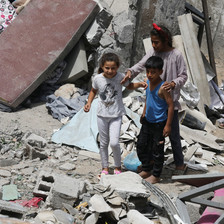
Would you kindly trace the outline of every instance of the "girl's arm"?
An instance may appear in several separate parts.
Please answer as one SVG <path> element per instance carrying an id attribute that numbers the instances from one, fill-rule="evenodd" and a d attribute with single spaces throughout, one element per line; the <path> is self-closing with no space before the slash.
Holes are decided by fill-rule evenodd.
<path id="1" fill-rule="evenodd" d="M 126 69 L 125 74 L 126 72 L 126 74 L 122 81 L 121 80 L 121 84 L 124 84 L 128 79 L 136 77 L 137 75 L 145 69 L 145 63 L 150 56 L 152 56 L 153 50 L 151 49 L 140 61 L 130 68 Z"/>
<path id="2" fill-rule="evenodd" d="M 132 90 L 139 88 L 141 88 L 141 87 L 145 89 L 149 86 L 148 85 L 146 82 L 139 82 L 137 83 L 131 83 L 127 86 L 126 87 L 127 89 Z"/>
<path id="3" fill-rule="evenodd" d="M 91 107 L 91 104 L 93 100 L 94 99 L 97 92 L 97 90 L 93 88 L 92 88 L 89 94 L 87 103 L 86 104 L 84 107 L 84 111 L 86 112 L 90 112 L 89 111 Z"/>
<path id="4" fill-rule="evenodd" d="M 173 100 L 169 92 L 167 91 L 162 87 L 161 89 L 162 94 L 168 105 L 168 115 L 166 124 L 164 128 L 163 133 L 164 137 L 166 137 L 170 135 L 171 131 L 171 126 L 173 118 L 174 110 Z"/>

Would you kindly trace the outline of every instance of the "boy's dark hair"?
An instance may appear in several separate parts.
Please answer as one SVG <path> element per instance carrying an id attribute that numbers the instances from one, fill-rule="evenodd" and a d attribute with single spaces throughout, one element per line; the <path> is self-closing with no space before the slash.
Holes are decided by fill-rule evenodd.
<path id="1" fill-rule="evenodd" d="M 153 28 L 150 33 L 151 36 L 156 36 L 160 38 L 163 43 L 165 43 L 166 40 L 168 40 L 168 43 L 169 47 L 172 47 L 172 37 L 171 33 L 166 27 L 162 25 L 158 25 L 159 28 L 160 26 L 161 30 L 156 30 L 158 29 Z"/>
<path id="2" fill-rule="evenodd" d="M 163 64 L 163 59 L 161 57 L 155 56 L 150 56 L 152 57 L 148 58 L 145 64 L 145 68 L 148 69 L 152 68 L 154 69 L 158 69 L 162 70 L 163 68 L 164 62 Z"/>
<path id="3" fill-rule="evenodd" d="M 104 54 L 103 54 L 100 60 L 98 72 L 99 74 L 103 72 L 102 68 L 100 67 L 103 67 L 106 61 L 111 61 L 115 62 L 115 63 L 117 66 L 118 68 L 120 65 L 120 61 L 118 56 L 114 53 L 106 53 Z"/>

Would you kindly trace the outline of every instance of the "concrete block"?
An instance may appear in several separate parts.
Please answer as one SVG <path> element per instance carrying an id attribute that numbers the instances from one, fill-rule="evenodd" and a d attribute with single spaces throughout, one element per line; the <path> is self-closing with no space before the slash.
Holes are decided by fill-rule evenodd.
<path id="1" fill-rule="evenodd" d="M 26 99 L 53 71 L 60 62 L 67 56 L 70 51 L 77 43 L 95 17 L 99 10 L 97 3 L 91 0 L 67 0 L 63 1 L 59 0 L 54 0 L 54 7 L 52 7 L 52 2 L 44 0 L 38 0 L 34 1 L 31 1 L 13 23 L 7 28 L 7 32 L 2 32 L 0 40 L 0 45 L 5 47 L 0 49 L 0 68 L 1 72 L 0 81 L 0 101 L 12 107 L 16 107 Z M 17 35 L 16 39 L 10 38 Z M 13 55 L 12 52 L 12 45 L 13 47 Z"/>
<path id="2" fill-rule="evenodd" d="M 14 203 L 15 202 L 9 202 L 1 200 L 0 201 L 0 214 L 3 215 L 8 215 L 10 217 L 18 218 L 22 218 L 25 213 L 27 212 L 27 209 L 22 206 L 22 205 Z"/>
<path id="3" fill-rule="evenodd" d="M 133 172 L 129 171 L 127 172 L 125 172 L 118 175 L 103 175 L 101 178 L 100 183 L 105 186 L 107 186 L 109 185 L 117 191 L 122 198 L 136 197 L 140 197 L 147 198 L 150 196 L 150 192 L 142 183 L 142 178 L 137 174 Z"/>
<path id="4" fill-rule="evenodd" d="M 41 171 L 38 177 L 36 185 L 33 191 L 33 193 L 35 196 L 42 197 L 45 199 L 49 196 L 52 191 L 54 183 L 55 183 L 55 178 L 56 180 L 55 174 L 51 173 L 52 172 Z"/>
<path id="5" fill-rule="evenodd" d="M 91 26 L 88 28 L 85 34 L 87 41 L 92 45 L 99 45 L 99 42 L 102 36 L 106 30 L 108 26 L 109 26 L 111 21 L 113 17 L 112 13 L 110 12 L 108 8 L 104 7 L 105 8 L 102 8 L 100 12 L 99 12 Z"/>
<path id="6" fill-rule="evenodd" d="M 50 201 L 51 204 L 54 209 L 58 209 L 63 207 L 63 203 L 66 203 L 72 205 L 76 202 L 80 195 L 85 192 L 85 185 L 83 181 L 64 175 L 57 175 L 55 178 L 55 182 L 52 191 L 52 195 Z"/>
<path id="7" fill-rule="evenodd" d="M 26 143 L 27 143 L 32 146 L 35 146 L 41 148 L 45 147 L 47 143 L 46 139 L 44 139 L 44 138 L 33 133 L 29 134 L 28 134 L 23 137 L 22 140 L 23 141 Z"/>
<path id="8" fill-rule="evenodd" d="M 114 18 L 112 22 L 113 29 L 117 38 L 119 42 L 124 44 L 128 44 L 133 42 L 134 26 L 134 24 L 128 18 L 128 16 L 126 12 L 122 12 L 115 17 Z"/>
<path id="9" fill-rule="evenodd" d="M 65 60 L 67 63 L 65 70 L 64 70 L 62 75 L 58 82 L 58 83 L 67 82 L 72 83 L 83 76 L 88 73 L 88 68 L 86 54 L 85 47 L 82 40 L 81 39 L 78 43 L 71 51 L 66 57 Z"/>

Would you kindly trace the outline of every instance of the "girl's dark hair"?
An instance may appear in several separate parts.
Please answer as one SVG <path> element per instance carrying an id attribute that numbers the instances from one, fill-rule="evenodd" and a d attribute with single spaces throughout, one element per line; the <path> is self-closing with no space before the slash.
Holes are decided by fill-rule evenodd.
<path id="1" fill-rule="evenodd" d="M 172 47 L 172 37 L 171 33 L 166 27 L 162 25 L 158 25 L 159 28 L 160 26 L 161 30 L 158 31 L 157 29 L 153 28 L 150 33 L 151 36 L 156 36 L 160 38 L 163 43 L 167 42 L 165 41 L 168 40 L 168 43 L 169 47 Z"/>
<path id="2" fill-rule="evenodd" d="M 100 60 L 98 72 L 99 74 L 103 72 L 102 68 L 104 65 L 106 61 L 112 61 L 116 63 L 117 67 L 121 66 L 120 65 L 120 61 L 118 56 L 114 53 L 106 53 L 104 54 L 103 54 Z"/>
<path id="3" fill-rule="evenodd" d="M 159 70 L 163 69 L 163 67 L 164 63 L 162 58 L 157 56 L 152 56 L 148 58 L 145 64 L 145 68 L 148 69 L 161 69 Z"/>

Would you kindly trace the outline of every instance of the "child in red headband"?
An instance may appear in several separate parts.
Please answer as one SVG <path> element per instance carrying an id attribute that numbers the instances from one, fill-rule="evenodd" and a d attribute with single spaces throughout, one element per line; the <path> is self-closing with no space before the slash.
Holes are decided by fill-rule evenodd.
<path id="1" fill-rule="evenodd" d="M 128 79 L 136 77 L 140 72 L 144 71 L 146 62 L 149 57 L 154 56 L 158 56 L 162 58 L 164 62 L 163 71 L 161 77 L 164 82 L 163 88 L 169 92 L 170 92 L 174 102 L 174 114 L 171 129 L 170 139 L 173 152 L 175 165 L 177 170 L 183 170 L 185 169 L 179 131 L 178 111 L 180 108 L 180 104 L 178 101 L 180 97 L 180 91 L 181 87 L 186 83 L 187 77 L 186 66 L 181 52 L 176 49 L 172 46 L 172 37 L 170 32 L 165 26 L 153 24 L 153 28 L 150 33 L 151 37 L 152 47 L 140 61 L 132 67 L 127 69 L 125 78 L 120 83 L 125 83 Z M 145 169 L 142 167 L 143 171 L 139 174 L 147 180 L 150 175 L 150 170 Z M 143 152 L 136 152 L 141 156 L 147 156 L 147 149 Z"/>

